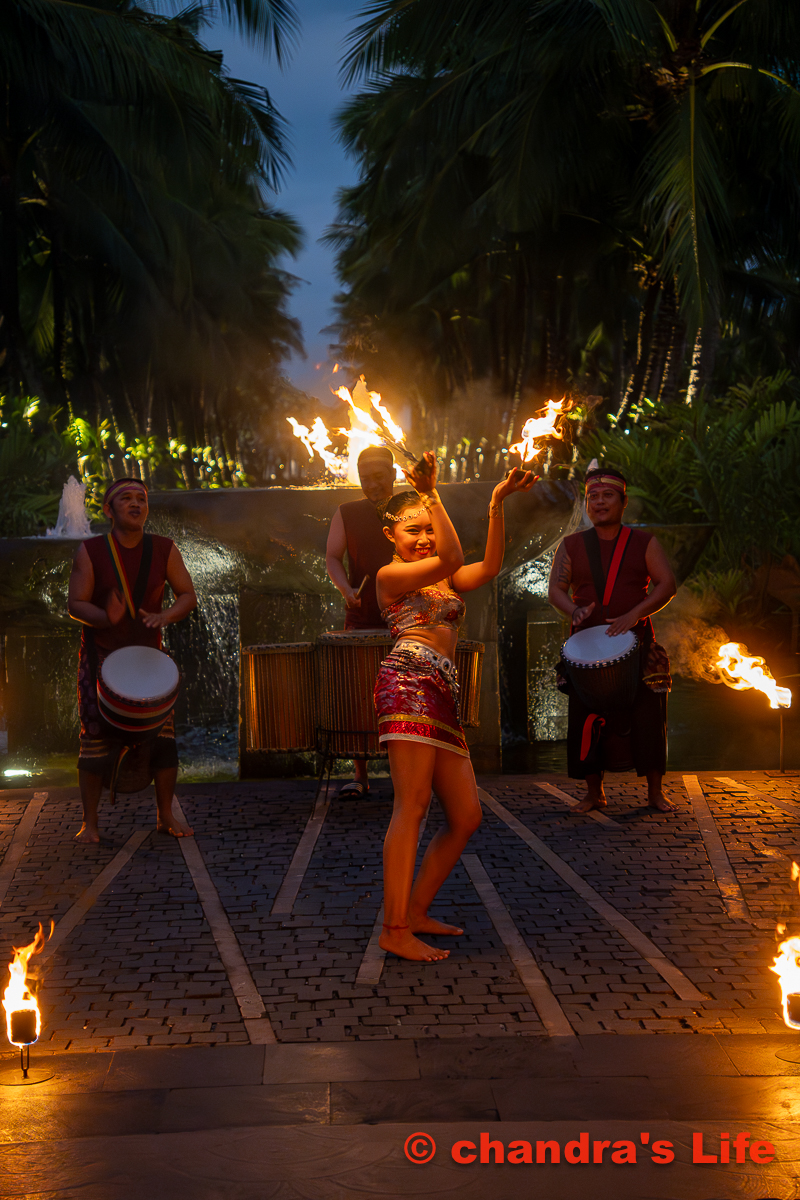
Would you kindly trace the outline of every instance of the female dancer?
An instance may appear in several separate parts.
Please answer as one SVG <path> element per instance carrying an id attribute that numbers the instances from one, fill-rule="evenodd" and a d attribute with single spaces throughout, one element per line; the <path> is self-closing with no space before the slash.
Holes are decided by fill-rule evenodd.
<path id="1" fill-rule="evenodd" d="M 377 595 L 383 618 L 398 641 L 379 671 L 374 692 L 382 743 L 387 743 L 394 793 L 394 810 L 384 845 L 384 924 L 379 946 L 406 959 L 428 961 L 442 960 L 449 954 L 418 939 L 416 933 L 459 935 L 464 931 L 428 916 L 428 909 L 482 818 L 476 783 L 458 713 L 458 687 L 454 659 L 457 636 L 466 609 L 459 593 L 475 590 L 497 576 L 502 564 L 504 548 L 503 499 L 514 491 L 527 491 L 535 481 L 530 472 L 512 471 L 495 487 L 489 509 L 489 528 L 483 562 L 465 565 L 459 539 L 436 491 L 436 460 L 428 451 L 421 462 L 405 475 L 415 490 L 397 494 L 386 506 L 384 532 L 396 547 L 392 562 L 377 571 Z M 412 890 L 412 881 L 421 822 L 434 788 L 446 818 L 428 847 Z"/>

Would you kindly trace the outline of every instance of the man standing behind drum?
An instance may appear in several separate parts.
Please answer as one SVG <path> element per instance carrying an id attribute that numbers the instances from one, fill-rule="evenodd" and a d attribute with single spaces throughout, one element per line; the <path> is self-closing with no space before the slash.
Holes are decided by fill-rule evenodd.
<path id="1" fill-rule="evenodd" d="M 394 460 L 391 450 L 383 446 L 365 448 L 358 457 L 358 475 L 365 499 L 343 504 L 338 508 L 331 523 L 326 552 L 326 566 L 330 578 L 345 600 L 345 631 L 386 629 L 377 603 L 375 582 L 378 570 L 392 560 L 392 549 L 383 532 L 383 515 L 386 504 L 392 497 L 395 477 Z M 354 759 L 355 779 L 340 790 L 340 796 L 363 796 L 369 789 L 367 759 Z M 348 558 L 347 571 L 344 565 L 345 552 Z"/>
<path id="2" fill-rule="evenodd" d="M 630 748 L 637 775 L 647 777 L 649 805 L 665 813 L 673 808 L 661 790 L 666 766 L 666 674 L 656 675 L 656 668 L 650 659 L 655 640 L 650 616 L 664 608 L 676 593 L 675 579 L 666 555 L 656 538 L 644 530 L 634 530 L 621 524 L 627 502 L 625 478 L 617 470 L 598 468 L 587 471 L 585 482 L 586 511 L 593 528 L 566 536 L 556 551 L 550 576 L 549 601 L 572 619 L 572 632 L 606 624 L 609 640 L 632 630 L 639 642 L 643 677 L 649 676 L 655 691 L 641 678 L 632 709 L 612 719 L 604 730 L 603 714 L 594 714 L 570 688 L 568 728 L 568 776 L 586 780 L 588 794 L 573 812 L 585 812 L 607 806 L 603 788 L 604 744 L 614 733 L 630 737 Z"/>
<path id="3" fill-rule="evenodd" d="M 104 493 L 103 511 L 113 524 L 109 542 L 105 535 L 87 539 L 76 552 L 69 583 L 69 614 L 83 625 L 78 678 L 80 741 L 78 772 L 84 819 L 77 839 L 95 844 L 99 841 L 97 814 L 104 775 L 109 774 L 116 748 L 103 727 L 97 703 L 97 672 L 107 654 L 127 646 L 161 647 L 161 627 L 184 619 L 197 605 L 193 583 L 176 546 L 169 538 L 143 533 L 149 510 L 147 488 L 141 481 L 128 478 L 113 482 Z M 173 815 L 172 806 L 178 763 L 171 713 L 151 747 L 150 765 L 155 782 L 158 830 L 180 837 L 193 833 Z M 161 606 L 166 581 L 175 595 L 175 603 L 163 611 Z"/>

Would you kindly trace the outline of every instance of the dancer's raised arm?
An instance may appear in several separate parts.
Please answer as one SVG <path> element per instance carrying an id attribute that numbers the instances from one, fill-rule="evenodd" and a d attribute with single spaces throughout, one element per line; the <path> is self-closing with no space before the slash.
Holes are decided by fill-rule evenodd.
<path id="1" fill-rule="evenodd" d="M 495 488 L 489 505 L 488 518 L 489 524 L 484 559 L 480 562 L 462 566 L 452 575 L 451 584 L 459 594 L 475 590 L 494 579 L 499 573 L 502 566 L 505 546 L 504 533 L 503 500 L 514 492 L 530 490 L 537 478 L 531 471 L 523 471 L 518 468 L 511 468 L 505 477 Z"/>
<path id="2" fill-rule="evenodd" d="M 377 577 L 379 603 L 383 609 L 408 593 L 449 578 L 463 565 L 463 553 L 458 537 L 436 489 L 437 464 L 432 451 L 426 451 L 420 463 L 404 473 L 417 494 L 416 500 L 411 492 L 396 495 L 387 507 L 384 530 L 387 537 L 395 543 L 397 553 L 392 563 L 381 568 Z"/>

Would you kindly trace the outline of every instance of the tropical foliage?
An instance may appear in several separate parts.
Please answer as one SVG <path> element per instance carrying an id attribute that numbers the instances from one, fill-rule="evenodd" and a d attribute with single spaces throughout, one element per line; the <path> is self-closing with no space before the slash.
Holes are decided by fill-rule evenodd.
<path id="1" fill-rule="evenodd" d="M 715 589 L 729 607 L 735 592 L 743 586 L 741 572 L 749 576 L 766 561 L 800 551 L 800 472 L 800 382 L 785 371 L 777 376 L 732 387 L 723 397 L 689 406 L 676 404 L 664 410 L 647 400 L 636 408 L 630 421 L 610 431 L 598 431 L 582 440 L 581 453 L 584 464 L 594 457 L 622 469 L 632 482 L 629 492 L 640 500 L 642 519 L 665 523 L 710 522 L 716 529 L 705 558 L 706 569 L 716 573 Z"/>
<path id="2" fill-rule="evenodd" d="M 299 246 L 299 228 L 269 199 L 287 162 L 282 121 L 264 90 L 229 77 L 219 55 L 205 49 L 199 35 L 215 8 L 191 7 L 175 15 L 117 0 L 16 0 L 0 7 L 0 75 L 3 103 L 0 131 L 0 380 L 10 395 L 36 395 L 96 428 L 101 443 L 114 436 L 123 455 L 134 444 L 141 461 L 152 459 L 156 445 L 210 446 L 226 464 L 241 458 L 240 436 L 276 384 L 276 364 L 299 335 L 284 306 L 292 282 L 279 263 Z M 257 43 L 284 58 L 297 28 L 290 0 L 221 0 L 221 12 Z M 202 482 L 189 453 L 182 458 L 190 483 Z"/>
<path id="3" fill-rule="evenodd" d="M 798 364 L 796 337 L 800 236 L 797 177 L 800 122 L 800 9 L 794 0 L 394 0 L 371 0 L 353 37 L 345 70 L 364 86 L 340 116 L 340 135 L 359 167 L 359 182 L 341 193 L 339 219 L 328 235 L 336 246 L 343 288 L 338 329 L 341 353 L 370 374 L 380 369 L 391 384 L 443 400 L 486 378 L 503 402 L 496 411 L 506 442 L 519 411 L 565 389 L 605 397 L 605 408 L 624 414 L 645 399 L 666 405 L 686 386 L 693 401 L 719 365 L 733 382 L 740 367 L 770 372 Z"/>

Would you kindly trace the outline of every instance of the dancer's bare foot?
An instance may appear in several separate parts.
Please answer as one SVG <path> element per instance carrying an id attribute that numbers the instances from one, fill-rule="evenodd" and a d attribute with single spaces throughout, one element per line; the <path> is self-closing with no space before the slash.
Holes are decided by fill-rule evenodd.
<path id="1" fill-rule="evenodd" d="M 96 826 L 90 825 L 84 822 L 75 837 L 76 841 L 86 844 L 97 844 L 100 840 L 99 832 Z"/>
<path id="2" fill-rule="evenodd" d="M 648 805 L 660 812 L 671 812 L 675 811 L 675 806 L 667 800 L 662 791 L 655 795 L 648 796 Z"/>
<path id="3" fill-rule="evenodd" d="M 600 810 L 607 807 L 607 801 L 604 795 L 595 795 L 588 793 L 579 804 L 570 810 L 576 814 L 584 814 L 594 810 Z"/>
<path id="4" fill-rule="evenodd" d="M 413 933 L 424 933 L 438 935 L 458 936 L 463 934 L 463 929 L 447 923 L 442 922 L 425 914 L 416 915 L 410 912 L 409 918 L 410 927 Z"/>
<path id="5" fill-rule="evenodd" d="M 180 837 L 193 836 L 193 829 L 176 818 L 174 814 L 170 814 L 169 818 L 165 819 L 160 816 L 157 821 L 157 832 L 166 833 L 176 837 Z"/>
<path id="6" fill-rule="evenodd" d="M 399 929 L 389 929 L 385 925 L 379 939 L 379 945 L 383 950 L 393 953 L 399 957 L 413 961 L 440 961 L 449 956 L 449 950 L 442 950 L 429 946 L 415 937 L 411 930 L 410 926 Z"/>

